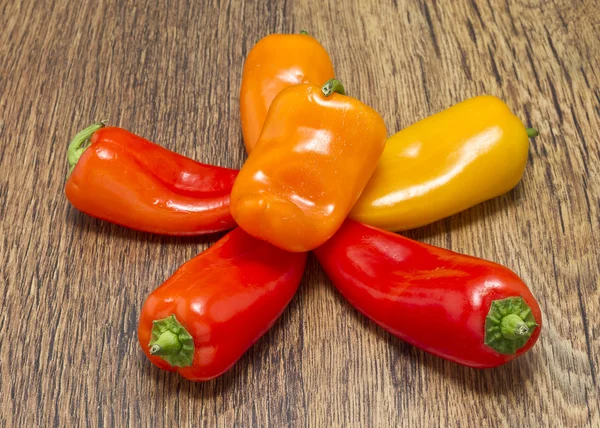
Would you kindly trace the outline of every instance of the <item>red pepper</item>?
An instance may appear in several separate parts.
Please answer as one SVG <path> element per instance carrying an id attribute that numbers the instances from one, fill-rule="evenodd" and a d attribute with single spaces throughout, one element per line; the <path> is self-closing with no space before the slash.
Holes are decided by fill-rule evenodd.
<path id="1" fill-rule="evenodd" d="M 430 353 L 457 363 L 476 368 L 489 368 L 503 364 L 528 351 L 536 342 L 540 333 L 542 320 L 539 306 L 528 288 L 514 272 L 498 264 L 414 241 L 401 236 L 353 221 L 347 220 L 334 237 L 315 250 L 316 256 L 335 286 L 347 300 L 366 316 L 394 335 Z"/>
<path id="2" fill-rule="evenodd" d="M 73 206 L 89 215 L 124 226 L 142 231 L 172 235 L 196 235 L 230 229 L 236 226 L 230 212 L 230 192 L 239 171 L 200 163 L 166 149 L 120 128 L 106 127 L 101 123 L 90 126 L 76 135 L 69 147 L 68 157 L 71 169 L 65 188 L 66 196 Z"/>
<path id="3" fill-rule="evenodd" d="M 148 297 L 142 308 L 138 331 L 138 336 L 141 347 L 153 364 L 165 370 L 176 371 L 187 379 L 196 381 L 209 380 L 225 372 L 271 327 L 287 306 L 298 288 L 306 262 L 306 253 L 289 253 L 248 235 L 241 228 L 236 228 L 211 247 L 182 266 L 163 284 Z"/>

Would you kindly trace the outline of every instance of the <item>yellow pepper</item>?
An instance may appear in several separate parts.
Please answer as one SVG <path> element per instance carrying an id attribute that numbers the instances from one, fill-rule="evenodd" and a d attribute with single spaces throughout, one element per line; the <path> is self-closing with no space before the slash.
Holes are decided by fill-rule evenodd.
<path id="1" fill-rule="evenodd" d="M 394 231 L 405 230 L 425 225 L 449 216 L 504 193 L 515 187 L 522 177 L 528 154 L 529 138 L 538 135 L 534 129 L 526 128 L 501 100 L 492 96 L 479 96 L 464 101 L 448 109 L 416 123 L 389 138 L 376 170 L 350 214 L 351 218 L 367 224 Z"/>

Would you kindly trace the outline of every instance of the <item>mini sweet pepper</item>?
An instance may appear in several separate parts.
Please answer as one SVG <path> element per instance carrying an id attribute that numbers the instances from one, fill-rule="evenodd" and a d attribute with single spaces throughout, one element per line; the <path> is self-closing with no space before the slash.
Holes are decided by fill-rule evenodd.
<path id="1" fill-rule="evenodd" d="M 376 111 L 359 101 L 344 95 L 343 85 L 333 78 L 321 88 L 311 84 L 302 84 L 289 87 L 279 93 L 270 107 L 259 141 L 240 171 L 232 189 L 231 202 L 232 215 L 240 227 L 250 234 L 289 251 L 309 251 L 326 241 L 341 225 L 359 196 L 376 166 L 385 144 L 386 130 L 383 120 Z"/>
<path id="2" fill-rule="evenodd" d="M 68 157 L 70 168 L 65 188 L 66 196 L 74 207 L 89 215 L 127 227 L 147 232 L 172 235 L 198 235 L 235 228 L 229 205 L 231 189 L 238 170 L 199 163 L 151 142 L 124 129 L 116 127 L 105 127 L 103 123 L 96 123 L 78 133 L 69 146 Z"/>
<path id="3" fill-rule="evenodd" d="M 177 372 L 186 378 L 195 381 L 203 381 L 215 378 L 229 369 L 275 322 L 285 309 L 297 290 L 304 270 L 306 259 L 306 253 L 289 253 L 250 236 L 237 227 L 208 249 L 183 265 L 165 282 L 148 296 L 142 308 L 138 329 L 138 339 L 143 351 L 153 364 L 164 370 Z"/>
<path id="4" fill-rule="evenodd" d="M 389 138 L 376 170 L 350 215 L 354 219 L 367 224 L 394 231 L 400 231 L 425 225 L 457 213 L 484 201 L 505 193 L 517 185 L 523 174 L 527 160 L 529 143 L 528 137 L 535 137 L 538 131 L 525 127 L 504 102 L 494 96 L 479 96 L 464 101 L 448 109 L 414 124 Z"/>
<path id="5" fill-rule="evenodd" d="M 240 107 L 242 130 L 245 144 L 248 154 L 252 151 L 257 142 L 267 115 L 268 109 L 276 95 L 286 87 L 302 83 L 309 83 L 320 84 L 334 77 L 334 69 L 328 53 L 318 41 L 303 31 L 301 34 L 272 34 L 265 37 L 256 44 L 249 53 L 244 64 L 240 94 Z"/>
<path id="6" fill-rule="evenodd" d="M 540 335 L 542 320 L 540 307 L 527 285 L 511 270 L 498 264 L 415 241 L 402 236 L 353 221 L 348 219 L 333 237 L 322 246 L 316 249 L 314 253 L 334 285 L 349 302 L 370 319 L 394 335 L 428 352 L 451 361 L 474 368 L 492 368 L 506 363 L 531 350 Z"/>

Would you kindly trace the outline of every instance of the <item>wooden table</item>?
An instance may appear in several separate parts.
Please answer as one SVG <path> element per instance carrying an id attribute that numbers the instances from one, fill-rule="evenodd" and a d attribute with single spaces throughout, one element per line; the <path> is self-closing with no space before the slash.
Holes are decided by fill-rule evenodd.
<path id="1" fill-rule="evenodd" d="M 0 256 L 2 260 L 0 292 L 0 426 L 295 426 L 599 426 L 600 338 L 599 246 L 600 210 L 600 24 L 597 1 L 385 1 L 313 2 L 106 1 L 92 2 L 6 0 L 0 6 Z M 300 291 L 276 325 L 225 376 L 206 383 L 193 383 L 154 368 L 140 351 L 136 336 L 138 315 L 144 298 L 179 266 L 215 241 L 215 237 L 178 239 L 135 232 L 88 217 L 75 210 L 65 199 L 66 147 L 73 135 L 96 119 L 105 119 L 197 160 L 240 168 L 245 157 L 241 136 L 238 97 L 244 56 L 261 37 L 274 32 L 297 32 L 305 28 L 325 45 L 349 93 L 374 107 L 383 115 L 390 133 L 474 95 L 488 93 L 502 97 L 525 123 L 535 125 L 542 133 L 531 145 L 529 164 L 521 184 L 510 193 L 439 222 L 405 234 L 409 237 L 505 264 L 522 276 L 536 295 L 545 314 L 543 335 L 531 353 L 496 370 L 478 371 L 446 362 L 395 339 L 352 309 L 333 288 L 312 256 Z"/>

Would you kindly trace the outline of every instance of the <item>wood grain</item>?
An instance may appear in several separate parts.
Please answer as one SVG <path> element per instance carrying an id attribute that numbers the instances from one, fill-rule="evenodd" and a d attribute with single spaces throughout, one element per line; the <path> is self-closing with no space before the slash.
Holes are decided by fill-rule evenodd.
<path id="1" fill-rule="evenodd" d="M 600 24 L 597 1 L 477 0 L 451 2 L 386 0 L 312 1 L 106 1 L 92 2 L 9 0 L 0 3 L 0 254 L 0 426 L 344 426 L 599 426 L 600 338 L 599 246 L 600 208 Z M 545 315 L 542 338 L 530 354 L 499 369 L 475 371 L 435 358 L 390 336 L 357 313 L 336 293 L 312 257 L 300 291 L 280 320 L 226 375 L 198 385 L 152 367 L 138 347 L 136 329 L 140 306 L 149 292 L 217 237 L 175 239 L 134 232 L 89 218 L 70 207 L 63 194 L 67 143 L 75 133 L 97 119 L 105 119 L 197 160 L 240 168 L 245 156 L 240 132 L 238 97 L 244 55 L 262 36 L 275 32 L 295 32 L 307 28 L 330 52 L 338 74 L 350 92 L 382 113 L 390 133 L 466 98 L 487 92 L 502 97 L 525 122 L 536 126 L 542 135 L 532 143 L 529 164 L 521 184 L 508 194 L 406 235 L 423 241 L 506 264 L 522 276 L 538 298 Z"/>

